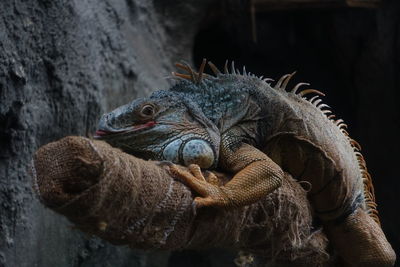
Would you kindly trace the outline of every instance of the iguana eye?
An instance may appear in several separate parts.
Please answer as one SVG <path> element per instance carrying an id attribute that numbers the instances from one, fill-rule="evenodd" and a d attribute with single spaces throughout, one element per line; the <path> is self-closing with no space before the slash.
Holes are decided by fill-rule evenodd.
<path id="1" fill-rule="evenodd" d="M 154 110 L 155 112 L 154 106 L 149 104 L 147 104 L 143 106 L 140 112 L 140 114 L 144 117 L 149 117 L 154 115 Z"/>

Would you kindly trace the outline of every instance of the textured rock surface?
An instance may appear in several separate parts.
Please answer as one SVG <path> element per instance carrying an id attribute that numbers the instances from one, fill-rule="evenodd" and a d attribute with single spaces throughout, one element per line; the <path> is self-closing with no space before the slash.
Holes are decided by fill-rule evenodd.
<path id="1" fill-rule="evenodd" d="M 66 221 L 40 205 L 33 195 L 27 170 L 32 154 L 39 146 L 67 135 L 84 135 L 93 131 L 101 114 L 135 97 L 146 95 L 151 91 L 168 86 L 167 76 L 177 58 L 190 60 L 191 48 L 197 25 L 201 19 L 206 1 L 174 1 L 173 5 L 160 1 L 132 0 L 120 1 L 98 0 L 76 1 L 47 0 L 34 1 L 0 1 L 0 266 L 166 266 L 166 255 L 155 256 L 140 252 L 136 253 L 126 248 L 118 248 L 96 239 L 89 239 L 76 230 L 70 229 Z"/>

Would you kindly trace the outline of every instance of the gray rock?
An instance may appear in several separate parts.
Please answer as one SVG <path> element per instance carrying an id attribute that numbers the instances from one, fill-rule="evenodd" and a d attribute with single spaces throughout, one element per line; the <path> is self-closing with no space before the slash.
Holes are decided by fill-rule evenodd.
<path id="1" fill-rule="evenodd" d="M 181 58 L 190 61 L 194 37 L 208 1 L 164 1 L 128 0 L 124 1 L 110 0 L 66 1 L 58 0 L 18 1 L 5 0 L 0 3 L 0 266 L 166 266 L 168 253 L 152 253 L 136 252 L 126 248 L 116 247 L 100 240 L 88 237 L 70 227 L 70 223 L 42 206 L 33 194 L 28 170 L 32 154 L 39 146 L 68 135 L 87 135 L 94 132 L 98 120 L 101 114 L 136 97 L 147 95 L 154 90 L 168 87 L 168 76 L 174 62 Z"/>

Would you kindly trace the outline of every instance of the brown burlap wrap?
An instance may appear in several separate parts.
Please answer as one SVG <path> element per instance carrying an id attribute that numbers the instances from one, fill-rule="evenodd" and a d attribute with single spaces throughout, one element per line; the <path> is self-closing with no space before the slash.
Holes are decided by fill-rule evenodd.
<path id="1" fill-rule="evenodd" d="M 166 166 L 153 161 L 145 161 L 122 152 L 103 142 L 80 137 L 68 137 L 41 147 L 36 153 L 33 160 L 32 169 L 35 190 L 43 203 L 50 208 L 65 216 L 84 232 L 96 235 L 114 244 L 146 249 L 155 248 L 168 249 L 224 247 L 244 250 L 275 260 L 296 260 L 316 266 L 328 260 L 325 250 L 328 241 L 320 231 L 312 232 L 312 217 L 304 189 L 288 175 L 280 188 L 260 202 L 242 208 L 227 210 L 212 208 L 197 209 L 192 205 L 195 195 L 185 185 L 171 177 Z M 228 179 L 221 177 L 221 181 Z"/>

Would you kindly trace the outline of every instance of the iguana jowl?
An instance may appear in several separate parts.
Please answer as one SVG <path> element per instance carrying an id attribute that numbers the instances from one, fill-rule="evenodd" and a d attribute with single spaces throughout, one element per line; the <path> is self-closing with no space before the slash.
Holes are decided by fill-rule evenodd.
<path id="1" fill-rule="evenodd" d="M 321 220 L 331 242 L 347 264 L 358 266 L 393 266 L 396 257 L 379 225 L 372 184 L 357 142 L 350 138 L 342 120 L 333 120 L 331 113 L 318 97 L 323 94 L 313 88 L 298 92 L 300 86 L 309 84 L 300 83 L 287 93 L 286 88 L 293 74 L 284 75 L 272 88 L 269 79 L 263 79 L 249 73 L 236 71 L 233 62 L 230 72 L 226 63 L 223 74 L 209 61 L 210 66 L 215 76 L 204 74 L 205 59 L 197 73 L 188 65 L 176 64 L 188 74 L 172 73 L 182 80 L 167 91 L 157 91 L 148 98 L 139 99 L 102 116 L 96 136 L 134 155 L 148 159 L 165 160 L 189 166 L 191 173 L 183 171 L 175 165 L 170 169 L 202 197 L 195 198 L 197 206 L 217 206 L 222 207 L 243 206 L 257 201 L 280 186 L 284 170 L 300 181 L 308 181 L 311 185 L 309 197 L 316 214 Z M 216 168 L 234 174 L 233 179 L 223 186 L 208 183 L 199 168 Z M 309 99 L 304 96 L 311 93 L 317 95 Z"/>

